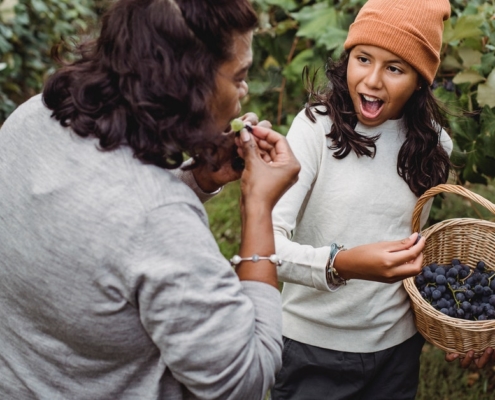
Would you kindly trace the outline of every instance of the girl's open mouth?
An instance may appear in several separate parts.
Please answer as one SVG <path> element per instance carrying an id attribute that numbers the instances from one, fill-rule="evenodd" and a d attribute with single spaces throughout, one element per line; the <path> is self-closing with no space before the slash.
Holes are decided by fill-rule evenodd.
<path id="1" fill-rule="evenodd" d="M 368 95 L 360 94 L 361 104 L 361 114 L 365 117 L 371 119 L 376 118 L 380 113 L 382 109 L 384 102 L 378 98 Z"/>

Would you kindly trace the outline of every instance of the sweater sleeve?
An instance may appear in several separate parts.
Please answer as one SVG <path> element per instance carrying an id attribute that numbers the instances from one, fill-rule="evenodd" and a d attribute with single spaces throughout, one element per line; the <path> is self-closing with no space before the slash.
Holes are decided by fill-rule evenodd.
<path id="1" fill-rule="evenodd" d="M 274 381 L 275 374 L 281 366 L 281 302 L 278 290 L 269 285 L 259 282 L 240 282 L 227 260 L 221 254 L 211 233 L 194 206 L 180 201 L 154 210 L 149 214 L 136 249 L 135 273 L 130 284 L 135 297 L 143 326 L 160 351 L 164 362 L 175 378 L 180 382 L 195 396 L 202 399 L 262 399 Z"/>
<path id="2" fill-rule="evenodd" d="M 310 122 L 302 111 L 294 121 L 287 135 L 287 139 L 296 157 L 302 165 L 297 183 L 289 189 L 279 201 L 273 211 L 273 220 L 275 237 L 276 251 L 283 261 L 278 270 L 279 281 L 294 283 L 326 291 L 332 291 L 336 288 L 330 288 L 327 284 L 325 273 L 325 268 L 330 252 L 330 246 L 317 248 L 292 241 L 292 233 L 296 226 L 298 216 L 309 196 L 318 173 L 323 150 L 326 145 L 325 128 L 322 124 L 320 119 L 315 123 Z"/>

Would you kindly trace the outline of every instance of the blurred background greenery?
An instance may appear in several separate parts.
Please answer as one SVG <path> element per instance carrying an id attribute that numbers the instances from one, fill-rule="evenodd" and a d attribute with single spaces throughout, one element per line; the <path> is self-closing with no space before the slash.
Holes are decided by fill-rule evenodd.
<path id="1" fill-rule="evenodd" d="M 365 0 L 252 0 L 259 14 L 260 24 L 254 39 L 254 61 L 249 80 L 250 92 L 243 105 L 244 111 L 254 111 L 263 119 L 271 120 L 275 129 L 285 134 L 295 116 L 305 103 L 307 96 L 302 80 L 303 67 L 316 72 L 317 82 L 322 82 L 324 66 L 328 57 L 336 58 L 340 55 L 348 28 Z M 442 51 L 442 62 L 433 86 L 437 97 L 443 101 L 456 113 L 473 112 L 473 116 L 461 118 L 449 116 L 447 129 L 454 141 L 455 147 L 452 159 L 457 168 L 450 182 L 463 185 L 495 203 L 494 179 L 495 172 L 495 0 L 451 0 L 452 16 L 445 26 Z M 0 126 L 17 105 L 42 90 L 44 80 L 57 67 L 50 55 L 51 47 L 64 41 L 61 51 L 90 35 L 98 25 L 98 19 L 107 4 L 104 0 L 0 0 Z M 440 351 L 426 344 L 422 357 L 421 382 L 417 398 L 423 400 L 495 399 L 495 371 L 493 366 L 488 366 L 481 371 L 461 369 L 456 363 L 446 363 Z M 212 230 L 224 255 L 228 258 L 237 252 L 240 239 L 240 219 L 238 210 L 239 186 L 234 183 L 225 187 L 221 194 L 206 204 Z M 495 217 L 481 207 L 472 205 L 468 200 L 449 195 L 436 197 L 430 216 L 429 224 L 453 217 L 485 218 L 494 221 Z"/>

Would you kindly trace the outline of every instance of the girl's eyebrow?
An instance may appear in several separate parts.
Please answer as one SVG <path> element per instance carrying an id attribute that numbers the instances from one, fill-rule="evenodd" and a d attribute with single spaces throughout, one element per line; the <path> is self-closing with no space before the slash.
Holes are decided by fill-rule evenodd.
<path id="1" fill-rule="evenodd" d="M 386 63 L 397 63 L 404 64 L 404 61 L 402 59 L 398 58 L 396 59 L 394 59 L 386 60 Z M 369 58 L 375 58 L 370 54 L 365 51 L 361 50 L 359 52 L 363 55 L 364 55 Z"/>

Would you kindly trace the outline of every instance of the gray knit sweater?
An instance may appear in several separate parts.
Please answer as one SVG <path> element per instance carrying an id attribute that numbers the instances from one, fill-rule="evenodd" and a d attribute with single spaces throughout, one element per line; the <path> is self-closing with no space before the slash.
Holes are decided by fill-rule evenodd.
<path id="1" fill-rule="evenodd" d="M 260 282 L 240 282 L 227 261 L 222 256 L 209 229 L 204 208 L 195 193 L 170 172 L 138 161 L 126 147 L 110 152 L 97 151 L 97 140 L 79 137 L 53 119 L 38 95 L 17 109 L 5 123 L 0 131 L 0 399 L 89 399 L 262 399 L 281 364 L 281 335 L 280 294 L 275 288 Z"/>

